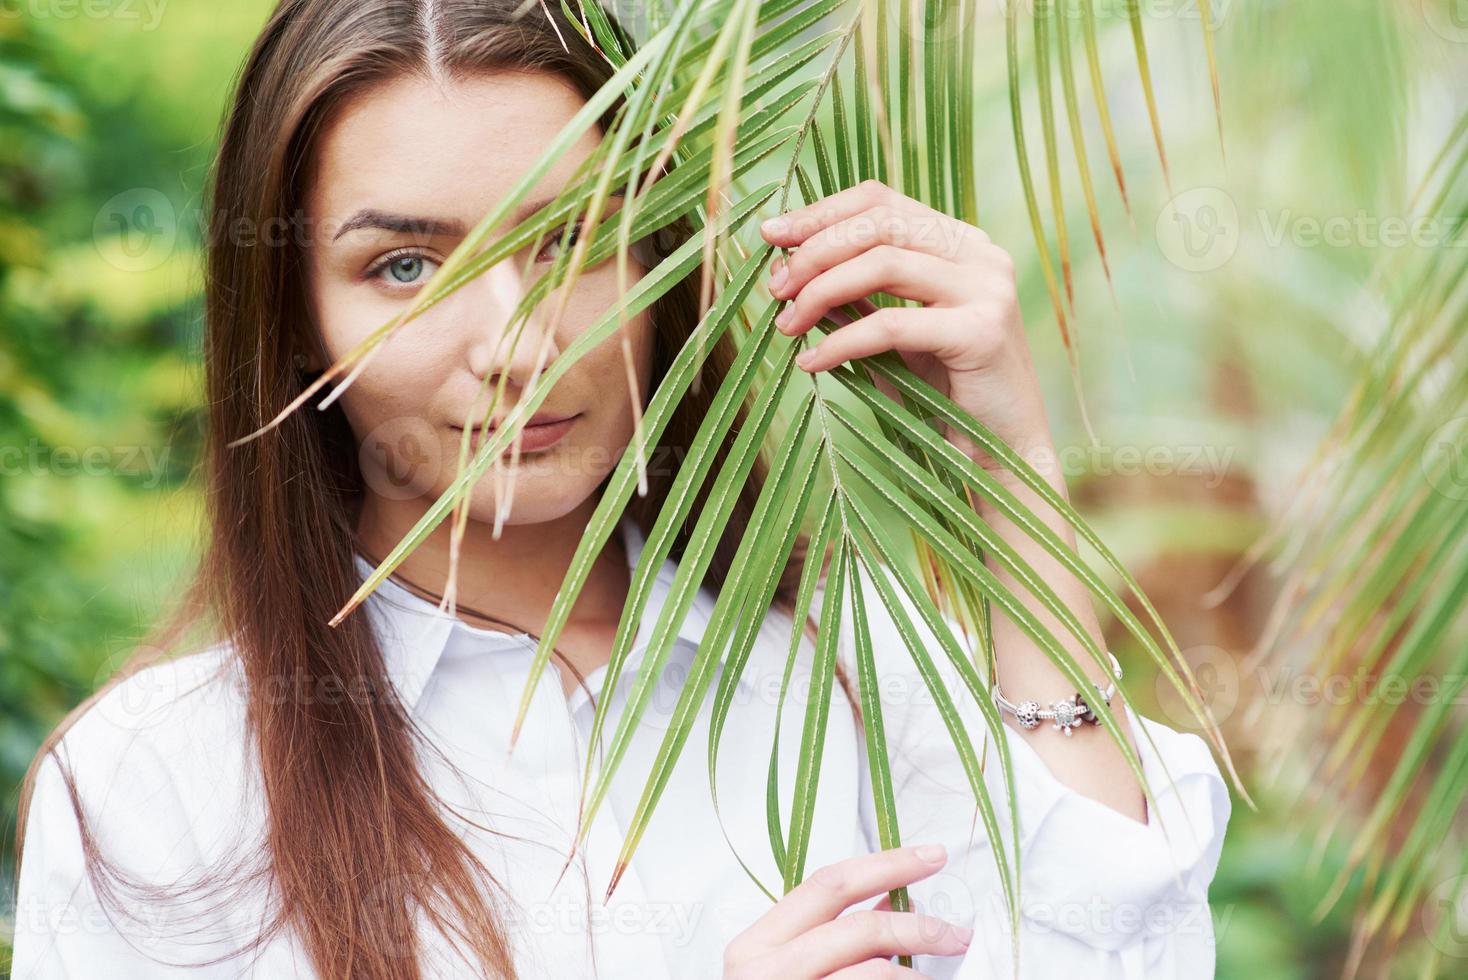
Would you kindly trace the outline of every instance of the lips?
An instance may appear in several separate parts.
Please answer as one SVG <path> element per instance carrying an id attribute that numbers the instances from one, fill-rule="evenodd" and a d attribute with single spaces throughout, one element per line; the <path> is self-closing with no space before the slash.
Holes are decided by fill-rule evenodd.
<path id="1" fill-rule="evenodd" d="M 538 414 L 520 431 L 521 454 L 539 451 L 551 447 L 570 431 L 580 413 L 571 415 Z M 493 421 L 487 434 L 477 426 L 471 433 L 471 446 L 477 450 L 484 438 L 492 437 L 502 419 Z M 513 441 L 506 445 L 501 454 L 509 454 Z M 463 432 L 462 427 L 454 426 L 455 432 Z"/>

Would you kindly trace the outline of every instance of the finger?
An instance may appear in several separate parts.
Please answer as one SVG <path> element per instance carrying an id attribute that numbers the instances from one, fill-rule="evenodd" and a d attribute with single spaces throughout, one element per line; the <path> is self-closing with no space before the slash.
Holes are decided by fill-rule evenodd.
<path id="1" fill-rule="evenodd" d="M 788 335 L 797 335 L 821 320 L 834 307 L 879 292 L 926 303 L 940 303 L 961 298 L 953 290 L 957 283 L 959 269 L 955 264 L 930 255 L 889 245 L 879 245 L 816 276 L 787 304 L 775 321 L 780 330 Z"/>
<path id="2" fill-rule="evenodd" d="M 832 921 L 818 926 L 784 945 L 776 954 L 785 962 L 796 963 L 820 976 L 873 958 L 903 955 L 954 956 L 966 951 L 972 938 L 971 930 L 932 916 L 910 912 L 895 913 L 864 910 L 837 917 Z"/>
<path id="3" fill-rule="evenodd" d="M 918 202 L 904 202 L 900 204 L 880 204 L 829 226 L 807 238 L 784 264 L 777 260 L 770 282 L 770 293 L 777 298 L 786 298 L 794 295 L 815 276 L 874 247 L 885 244 L 920 252 L 951 261 L 960 261 L 967 257 L 977 258 L 981 238 L 988 240 L 979 229 L 926 206 L 910 207 Z"/>
<path id="4" fill-rule="evenodd" d="M 899 965 L 887 959 L 873 959 L 853 966 L 844 968 L 828 975 L 827 980 L 887 980 L 892 977 L 898 980 L 912 980 L 912 978 L 922 978 L 924 975 L 913 969 Z"/>
<path id="5" fill-rule="evenodd" d="M 869 315 L 830 333 L 798 356 L 795 363 L 802 369 L 811 373 L 829 370 L 846 362 L 892 350 L 910 353 L 930 353 L 946 364 L 952 364 L 967 356 L 970 340 L 952 317 L 951 311 L 894 307 L 884 307 Z"/>
<path id="6" fill-rule="evenodd" d="M 891 892 L 886 892 L 869 908 L 879 911 L 891 911 Z"/>
<path id="7" fill-rule="evenodd" d="M 923 845 L 890 849 L 846 859 L 818 869 L 745 930 L 739 938 L 757 947 L 772 947 L 786 942 L 818 925 L 831 921 L 849 906 L 930 876 L 942 868 L 948 859 L 943 845 Z"/>
<path id="8" fill-rule="evenodd" d="M 865 317 L 881 309 L 867 300 L 860 300 L 855 303 L 833 310 L 828 316 L 839 326 L 845 326 L 860 319 L 849 315 L 846 310 L 851 307 L 856 307 Z M 878 373 L 870 371 L 869 379 L 878 390 L 890 399 L 899 404 L 904 404 L 901 394 L 887 379 Z M 882 897 L 881 902 L 889 902 L 890 895 Z M 803 351 L 801 356 L 805 356 Z"/>
<path id="9" fill-rule="evenodd" d="M 798 246 L 812 235 L 829 226 L 881 204 L 922 208 L 926 206 L 877 180 L 868 180 L 854 186 L 769 219 L 761 224 L 761 235 L 772 244 L 787 247 Z"/>

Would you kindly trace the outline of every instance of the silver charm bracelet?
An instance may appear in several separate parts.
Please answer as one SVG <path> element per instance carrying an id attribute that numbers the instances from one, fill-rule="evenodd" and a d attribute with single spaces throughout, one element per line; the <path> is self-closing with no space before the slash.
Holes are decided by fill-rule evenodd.
<path id="1" fill-rule="evenodd" d="M 1068 736 L 1084 723 L 1099 725 L 1101 721 L 1083 695 L 1078 692 L 1070 697 L 1054 702 L 1048 707 L 1041 707 L 1036 701 L 1028 700 L 1015 704 L 1004 697 L 996 679 L 992 688 L 992 697 L 997 707 L 1014 715 L 1021 728 L 1032 731 L 1044 721 L 1054 721 L 1053 727 Z M 1104 703 L 1109 707 L 1116 690 L 1116 681 L 1122 677 L 1122 669 L 1115 656 L 1108 651 L 1114 678 L 1104 691 L 1098 683 L 1094 685 Z"/>

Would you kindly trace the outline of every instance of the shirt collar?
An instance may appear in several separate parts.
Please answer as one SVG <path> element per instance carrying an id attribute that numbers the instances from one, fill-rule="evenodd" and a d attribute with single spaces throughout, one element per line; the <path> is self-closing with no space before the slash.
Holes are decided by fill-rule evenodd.
<path id="1" fill-rule="evenodd" d="M 382 647 L 386 669 L 401 701 L 410 711 L 415 708 L 450 639 L 458 632 L 467 635 L 488 654 L 534 649 L 534 640 L 524 633 L 513 633 L 474 626 L 439 609 L 435 603 L 420 597 L 388 576 L 363 602 Z M 648 602 L 626 665 L 633 668 L 642 658 L 651 630 L 670 593 L 678 567 L 674 559 L 666 557 L 651 586 Z M 674 651 L 681 649 L 690 657 L 700 643 L 711 618 L 715 599 L 707 587 L 701 587 L 678 629 Z M 645 544 L 645 534 L 628 514 L 619 521 L 629 569 L 634 572 Z M 365 581 L 377 567 L 360 554 L 353 554 L 360 581 Z M 754 683 L 747 671 L 739 683 Z"/>

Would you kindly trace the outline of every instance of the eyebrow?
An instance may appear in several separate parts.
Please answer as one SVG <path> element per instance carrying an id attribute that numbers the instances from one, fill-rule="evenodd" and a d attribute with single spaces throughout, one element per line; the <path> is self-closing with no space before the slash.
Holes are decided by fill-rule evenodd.
<path id="1" fill-rule="evenodd" d="M 334 242 L 350 232 L 365 229 L 373 229 L 405 234 L 414 234 L 429 237 L 463 237 L 466 233 L 465 224 L 455 219 L 450 219 L 397 214 L 374 209 L 364 209 L 357 212 L 343 224 L 333 237 Z M 548 197 L 523 203 L 515 212 L 512 224 L 517 224 L 555 202 L 555 197 Z"/>

